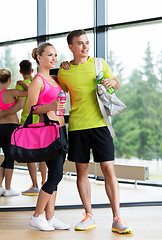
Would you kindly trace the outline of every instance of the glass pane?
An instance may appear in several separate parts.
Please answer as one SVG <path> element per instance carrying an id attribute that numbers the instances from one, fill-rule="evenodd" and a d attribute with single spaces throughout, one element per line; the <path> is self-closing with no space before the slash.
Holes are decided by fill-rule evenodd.
<path id="1" fill-rule="evenodd" d="M 37 32 L 37 0 L 30 0 L 26 1 L 18 0 L 10 1 L 12 0 L 4 0 L 6 1 L 1 1 L 1 12 L 0 16 L 1 28 L 1 37 L 0 41 L 2 42 L 5 41 L 18 39 L 36 36 Z"/>
<path id="2" fill-rule="evenodd" d="M 16 83 L 16 81 L 22 79 L 22 75 L 19 72 L 19 64 L 22 60 L 26 59 L 31 61 L 33 66 L 33 70 L 34 68 L 36 72 L 37 66 L 35 61 L 31 56 L 31 55 L 33 48 L 37 47 L 37 43 L 35 40 L 34 42 L 26 43 L 22 43 L 8 46 L 4 47 L 0 47 L 0 57 L 1 61 L 0 64 L 0 68 L 9 68 L 12 72 L 12 83 L 10 86 L 11 88 L 15 87 Z"/>
<path id="3" fill-rule="evenodd" d="M 82 0 L 78 5 L 78 1 L 74 0 L 68 0 L 70 1 L 65 0 L 61 0 L 57 1 L 49 0 L 49 34 L 71 31 L 75 29 L 93 27 L 94 17 L 93 19 L 94 11 L 94 0 Z"/>
<path id="4" fill-rule="evenodd" d="M 161 12 L 162 6 L 162 1 L 160 0 L 130 0 L 107 0 L 108 3 L 107 6 L 108 11 L 107 24 L 112 24 L 122 22 L 126 22 L 136 20 L 151 18 L 160 17 L 162 16 L 162 10 Z"/>
<path id="5" fill-rule="evenodd" d="M 129 164 L 138 163 L 145 164 L 150 167 L 150 180 L 155 181 L 162 181 L 162 113 L 162 45 L 161 47 L 162 37 L 160 34 L 162 28 L 162 24 L 155 24 L 122 29 L 112 30 L 108 31 L 109 54 L 108 60 L 111 71 L 116 75 L 120 82 L 120 87 L 117 93 L 119 97 L 127 106 L 126 112 L 112 119 L 113 125 L 116 132 L 117 138 L 114 140 L 116 148 L 116 156 L 119 162 L 125 162 Z"/>

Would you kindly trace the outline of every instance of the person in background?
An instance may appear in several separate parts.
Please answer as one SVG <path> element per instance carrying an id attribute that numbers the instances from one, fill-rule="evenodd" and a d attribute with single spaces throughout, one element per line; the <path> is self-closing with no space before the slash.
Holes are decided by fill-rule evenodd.
<path id="1" fill-rule="evenodd" d="M 76 163 L 77 175 L 77 185 L 81 200 L 85 210 L 85 218 L 75 226 L 75 230 L 85 230 L 95 228 L 96 224 L 91 205 L 91 191 L 88 176 L 88 164 L 90 160 L 90 149 L 92 149 L 94 161 L 99 163 L 104 176 L 106 193 L 110 201 L 113 215 L 112 231 L 120 233 L 131 233 L 133 230 L 124 222 L 120 216 L 119 204 L 119 188 L 114 169 L 114 149 L 113 140 L 102 115 L 97 101 L 96 92 L 96 75 L 94 58 L 89 56 L 89 41 L 85 31 L 81 29 L 72 31 L 67 37 L 68 46 L 72 53 L 74 58 L 69 64 L 69 71 L 61 67 L 58 73 L 58 81 L 63 90 L 70 93 L 71 109 L 69 119 L 69 128 L 68 139 L 69 145 L 68 160 Z M 102 82 L 106 88 L 114 87 L 116 91 L 119 87 L 119 82 L 110 71 L 108 66 L 104 59 L 102 59 L 104 80 Z"/>
<path id="2" fill-rule="evenodd" d="M 19 126 L 19 121 L 16 112 L 12 114 L 8 115 L 5 114 L 7 110 L 11 108 L 12 106 L 16 104 L 16 98 L 19 97 L 26 97 L 27 95 L 27 89 L 23 91 L 22 91 L 15 89 L 8 89 L 11 83 L 11 72 L 9 69 L 3 68 L 4 69 L 0 69 L 0 147 L 2 148 L 4 155 L 4 160 L 0 166 L 0 196 L 16 196 L 20 194 L 11 188 L 11 182 L 13 174 L 14 162 L 14 160 L 10 154 L 11 135 L 15 128 Z M 4 178 L 5 180 L 5 189 L 2 185 Z"/>
<path id="3" fill-rule="evenodd" d="M 20 85 L 18 81 L 15 89 L 24 90 L 25 85 L 27 85 L 29 86 L 32 81 L 33 77 L 32 76 L 33 71 L 31 62 L 28 60 L 24 60 L 19 63 L 20 68 L 20 74 L 22 74 L 23 78 L 23 82 L 20 82 L 22 84 Z M 37 178 L 37 163 L 27 163 L 28 168 L 29 172 L 32 182 L 32 186 L 28 189 L 22 192 L 23 195 L 34 196 L 38 195 L 39 193 L 38 183 Z M 23 104 L 23 112 L 22 110 L 20 125 L 24 125 L 25 122 L 27 117 L 28 117 L 27 106 L 27 102 L 28 98 L 26 97 L 20 97 L 22 98 L 17 98 L 19 99 L 19 103 L 22 107 Z M 39 168 L 41 175 L 42 180 L 41 184 L 42 186 L 45 182 L 46 181 L 47 169 L 45 162 L 40 162 L 39 164 Z M 33 123 L 38 123 L 39 121 L 39 116 L 37 115 L 33 115 Z M 25 83 L 25 84 L 23 88 L 23 83 Z"/>
<path id="4" fill-rule="evenodd" d="M 58 95 L 62 89 L 59 85 L 49 74 L 49 69 L 54 68 L 57 61 L 57 54 L 55 49 L 52 44 L 48 43 L 42 43 L 39 47 L 32 50 L 32 56 L 36 61 L 39 66 L 38 74 L 34 77 L 28 89 L 28 106 L 27 104 L 28 114 L 30 111 L 32 106 L 38 104 L 38 106 L 33 113 L 40 116 L 40 122 L 43 122 L 44 120 L 43 114 L 46 113 L 51 120 L 55 120 L 59 122 L 66 137 L 66 132 L 64 120 L 63 116 L 56 116 L 55 111 L 61 110 L 65 108 L 65 104 L 63 104 L 57 100 Z M 62 230 L 70 228 L 70 225 L 64 223 L 56 218 L 54 213 L 57 190 L 57 187 L 63 176 L 63 166 L 65 159 L 65 154 L 61 154 L 58 158 L 53 161 L 46 162 L 48 170 L 48 174 L 47 181 L 43 185 L 39 193 L 39 194 L 34 214 L 31 218 L 29 224 L 34 227 L 44 231 L 53 231 L 54 229 L 58 229 Z"/>

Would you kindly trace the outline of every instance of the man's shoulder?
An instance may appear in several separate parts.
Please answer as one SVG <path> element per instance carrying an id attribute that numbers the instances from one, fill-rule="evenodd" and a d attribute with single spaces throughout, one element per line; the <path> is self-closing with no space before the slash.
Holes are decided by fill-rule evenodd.
<path id="1" fill-rule="evenodd" d="M 31 85 L 30 84 L 33 78 L 29 78 L 31 79 L 25 79 L 23 80 L 27 85 Z"/>

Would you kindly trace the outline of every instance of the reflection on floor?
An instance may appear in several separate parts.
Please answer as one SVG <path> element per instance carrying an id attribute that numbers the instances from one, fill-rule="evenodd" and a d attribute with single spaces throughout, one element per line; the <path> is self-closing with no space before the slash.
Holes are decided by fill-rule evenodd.
<path id="1" fill-rule="evenodd" d="M 120 195 L 121 203 L 136 202 L 149 202 L 162 201 L 162 192 L 160 187 L 155 187 L 143 186 L 137 185 L 137 186 L 129 184 L 120 184 Z M 81 203 L 77 189 L 76 184 L 76 177 L 65 176 L 59 185 L 57 199 L 56 204 L 57 206 L 64 205 L 80 205 Z M 20 194 L 19 196 L 11 197 L 0 197 L 0 206 L 35 206 L 36 201 L 38 197 L 32 196 L 24 196 Z M 27 189 L 31 186 L 31 181 L 27 170 L 19 170 L 15 169 L 13 177 L 12 184 L 13 189 L 19 192 L 23 191 Z M 109 203 L 105 191 L 104 186 L 104 182 L 93 180 L 95 179 L 90 179 L 91 184 L 92 196 L 92 203 L 97 204 L 105 203 Z M 38 173 L 38 182 L 41 183 L 40 173 Z"/>

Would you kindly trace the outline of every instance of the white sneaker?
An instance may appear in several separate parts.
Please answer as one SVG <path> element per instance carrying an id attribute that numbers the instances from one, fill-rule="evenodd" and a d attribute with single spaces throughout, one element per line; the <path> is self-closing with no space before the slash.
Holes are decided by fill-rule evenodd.
<path id="1" fill-rule="evenodd" d="M 20 194 L 11 188 L 8 190 L 5 189 L 3 195 L 3 196 L 7 197 L 10 196 L 17 196 Z"/>
<path id="2" fill-rule="evenodd" d="M 55 229 L 60 230 L 65 230 L 70 228 L 70 225 L 68 224 L 66 224 L 61 221 L 54 216 L 49 220 L 48 221 L 49 225 L 54 227 Z"/>
<path id="3" fill-rule="evenodd" d="M 0 187 L 0 196 L 2 196 L 4 194 L 5 190 L 3 187 Z"/>
<path id="4" fill-rule="evenodd" d="M 54 227 L 50 226 L 44 215 L 42 215 L 44 214 L 40 215 L 37 217 L 32 216 L 30 220 L 29 225 L 30 225 L 40 230 L 45 231 L 51 231 L 55 230 Z"/>

